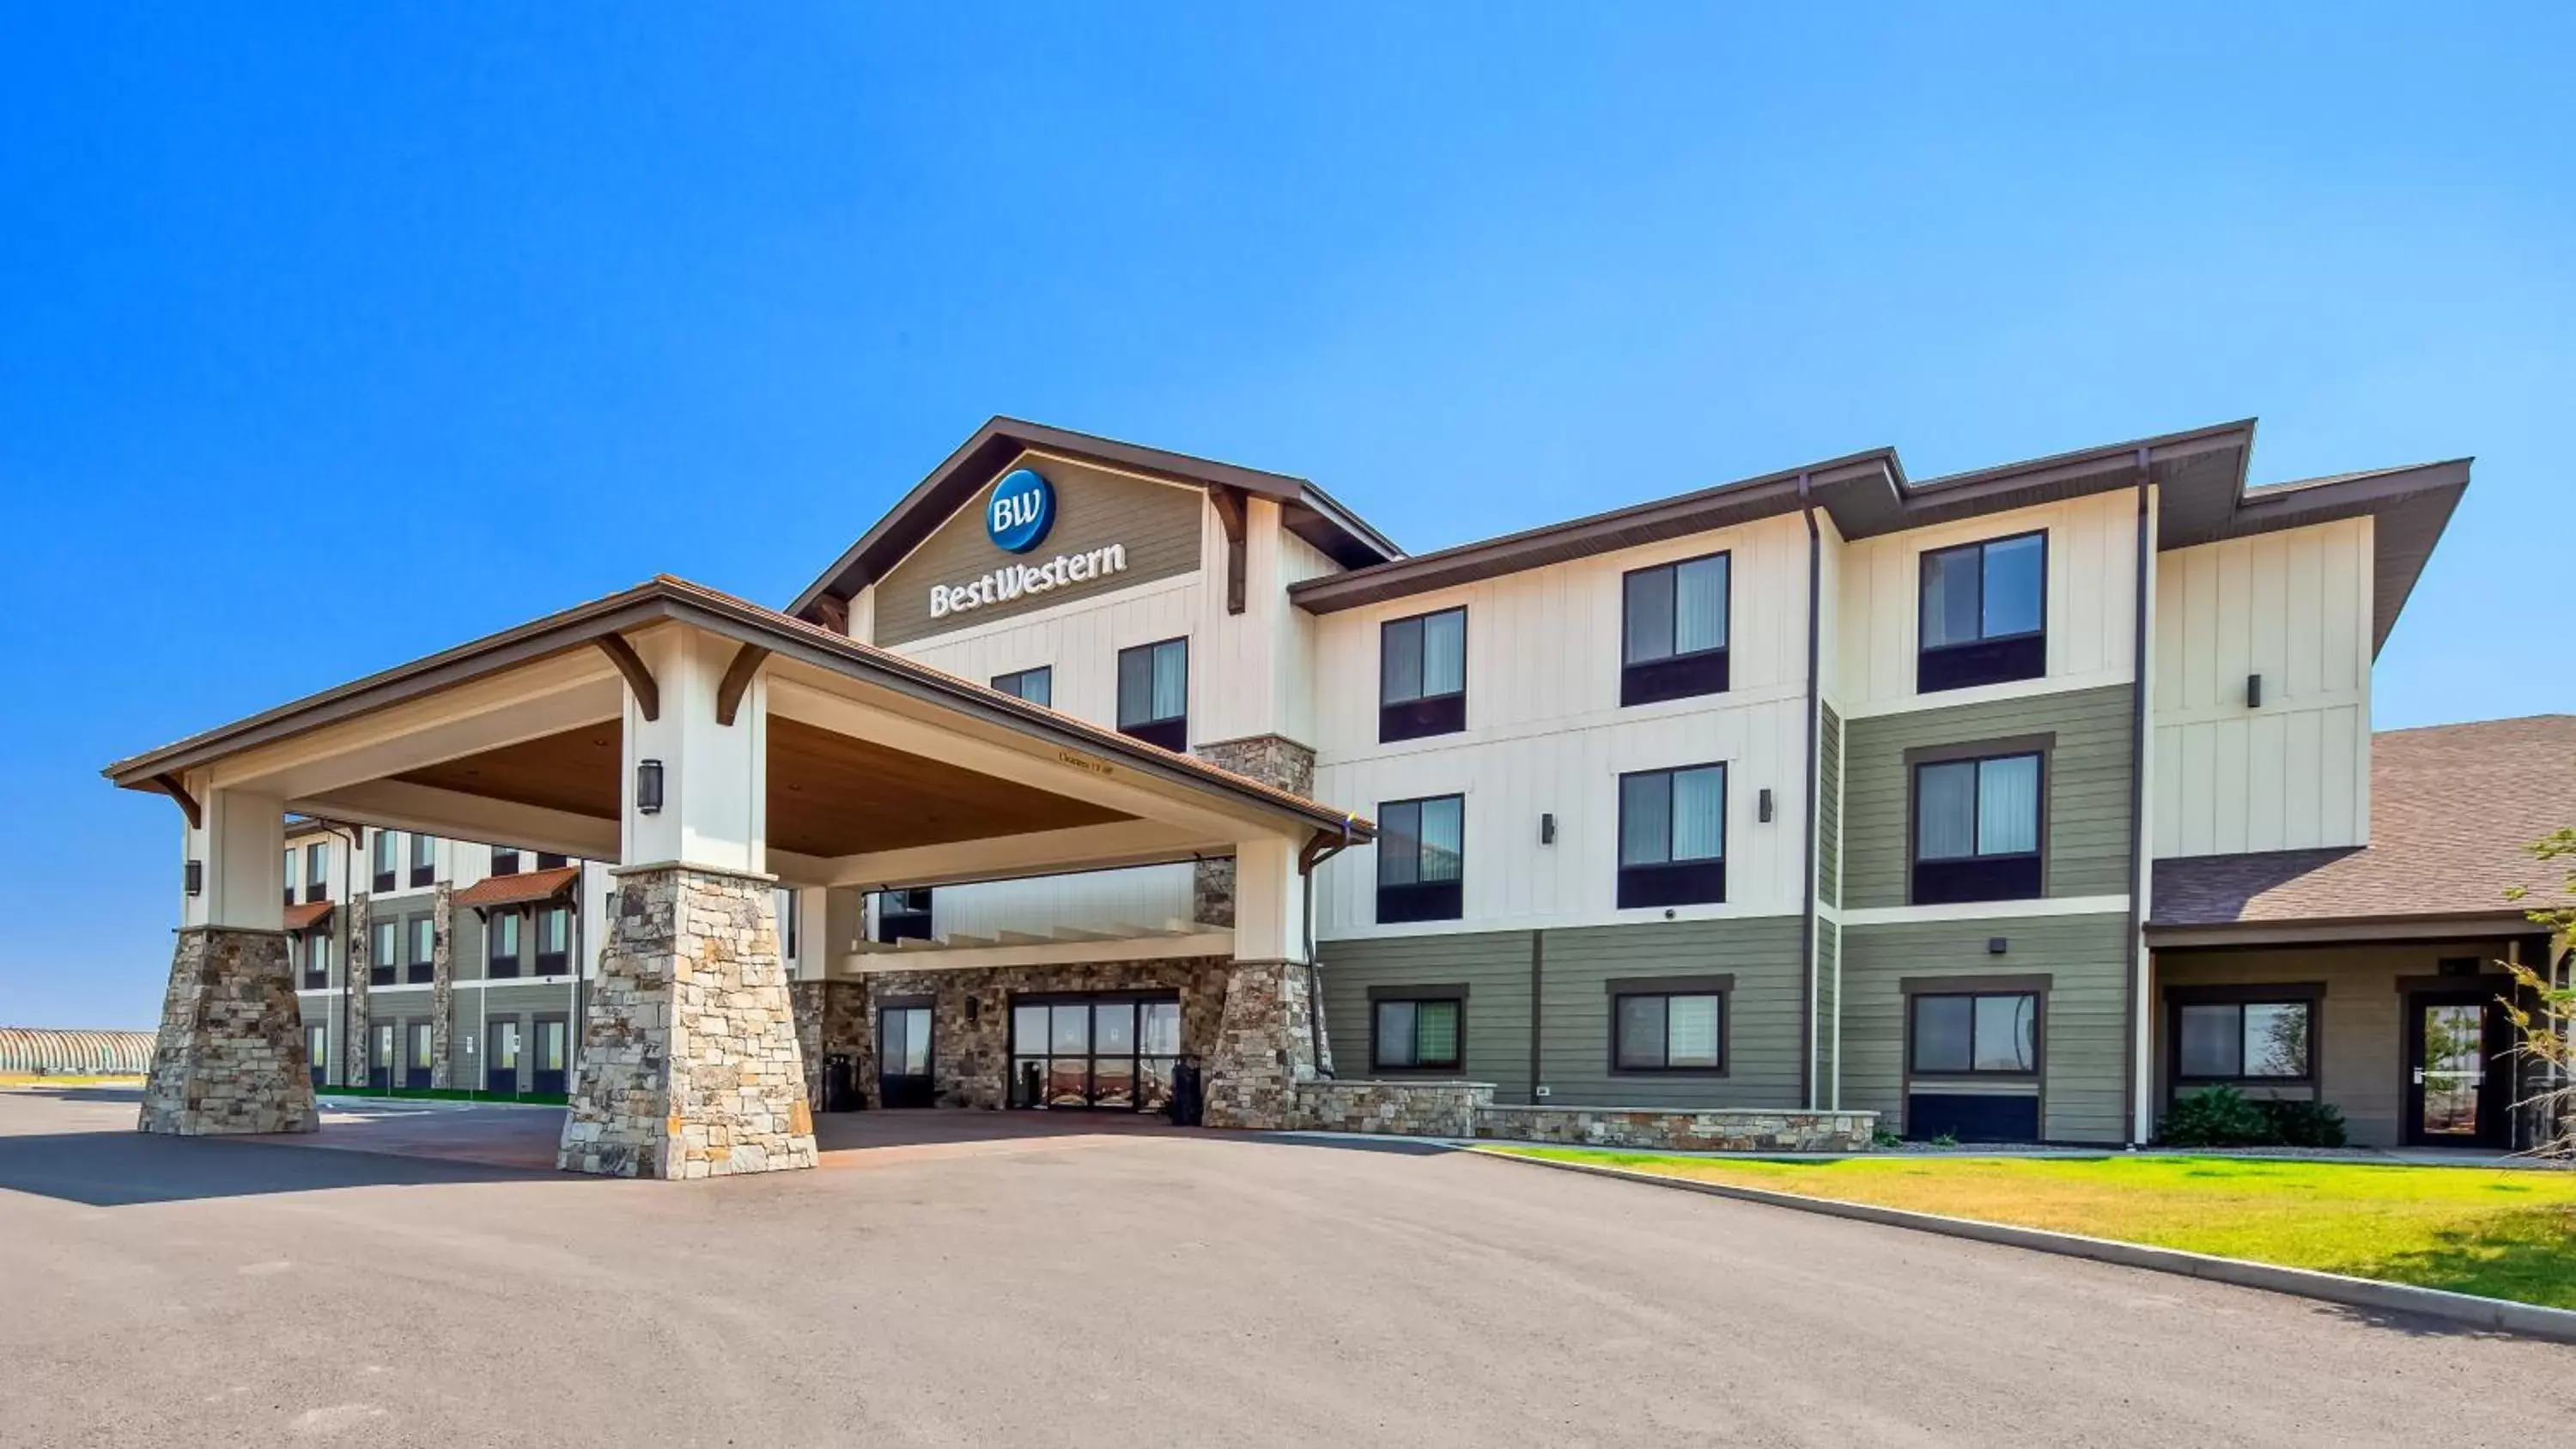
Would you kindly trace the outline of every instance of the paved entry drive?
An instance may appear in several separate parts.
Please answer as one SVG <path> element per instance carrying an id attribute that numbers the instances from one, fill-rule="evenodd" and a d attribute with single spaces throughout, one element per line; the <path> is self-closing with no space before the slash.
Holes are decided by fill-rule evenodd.
<path id="1" fill-rule="evenodd" d="M 1901 1444 L 2553 1444 L 2576 1417 L 2568 1349 L 2364 1318 L 2309 1302 L 1434 1151 L 1118 1128 L 1075 1117 L 887 1113 L 826 1123 L 823 1171 L 688 1184 L 612 1182 L 485 1161 L 545 1145 L 555 1114 L 498 1109 L 367 1112 L 295 1145 L 138 1136 L 129 1093 L 0 1091 L 0 1445 L 407 1444 L 1456 1445 Z M 416 1155 L 331 1149 L 363 1138 Z"/>

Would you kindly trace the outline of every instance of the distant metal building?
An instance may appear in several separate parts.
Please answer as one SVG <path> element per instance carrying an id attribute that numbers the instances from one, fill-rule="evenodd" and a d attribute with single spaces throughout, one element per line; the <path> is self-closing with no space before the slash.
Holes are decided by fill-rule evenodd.
<path id="1" fill-rule="evenodd" d="M 115 1075 L 140 1075 L 148 1069 L 154 1049 L 155 1033 L 137 1031 L 83 1031 L 0 1027 L 0 1074 L 21 1073 Z"/>

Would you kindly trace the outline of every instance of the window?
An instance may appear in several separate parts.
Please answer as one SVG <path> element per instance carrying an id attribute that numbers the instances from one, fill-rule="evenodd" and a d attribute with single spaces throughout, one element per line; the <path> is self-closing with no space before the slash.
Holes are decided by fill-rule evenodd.
<path id="1" fill-rule="evenodd" d="M 497 911 L 490 917 L 487 931 L 488 941 L 488 975 L 495 978 L 517 977 L 520 973 L 520 947 L 521 917 L 517 911 Z"/>
<path id="2" fill-rule="evenodd" d="M 545 852 L 539 851 L 535 857 L 535 868 L 539 870 L 561 869 L 569 864 L 569 857 L 563 853 Z"/>
<path id="3" fill-rule="evenodd" d="M 314 990 L 328 989 L 331 939 L 326 933 L 316 930 L 305 938 L 304 989 Z"/>
<path id="4" fill-rule="evenodd" d="M 291 906 L 296 903 L 298 868 L 298 851 L 291 846 L 284 849 L 282 877 L 285 905 Z"/>
<path id="5" fill-rule="evenodd" d="M 1038 705 L 1051 707 L 1051 667 L 1038 667 L 996 676 L 991 682 L 991 688 Z"/>
<path id="6" fill-rule="evenodd" d="M 540 909 L 536 918 L 536 974 L 541 976 L 566 974 L 569 969 L 571 911 L 567 906 L 555 905 Z"/>
<path id="7" fill-rule="evenodd" d="M 1917 690 L 1924 693 L 2042 676 L 2046 667 L 2045 613 L 2046 535 L 2041 532 L 1922 553 L 1921 560 L 1921 600 Z"/>
<path id="8" fill-rule="evenodd" d="M 1118 728 L 1121 733 L 1177 752 L 1187 749 L 1187 639 L 1175 639 L 1120 651 L 1117 657 L 1118 687 Z"/>
<path id="9" fill-rule="evenodd" d="M 1910 999 L 1910 1070 L 1918 1075 L 2029 1075 L 2037 1072 L 2039 1059 L 2039 994 L 2032 992 L 1916 994 Z"/>
<path id="10" fill-rule="evenodd" d="M 1463 914 L 1463 796 L 1448 796 L 1384 803 L 1379 811 L 1378 868 L 1376 919 L 1381 923 L 1460 919 Z"/>
<path id="11" fill-rule="evenodd" d="M 1914 857 L 1910 901 L 1920 904 L 2039 898 L 2045 879 L 2040 841 L 2045 769 L 2039 752 L 1917 763 L 1914 772 Z"/>
<path id="12" fill-rule="evenodd" d="M 395 835 L 392 831 L 378 830 L 371 833 L 371 890 L 380 894 L 397 889 Z"/>
<path id="13" fill-rule="evenodd" d="M 1410 1070 L 1458 1070 L 1463 1062 L 1463 995 L 1427 995 L 1373 1000 L 1372 1065 L 1379 1069 Z"/>
<path id="14" fill-rule="evenodd" d="M 1622 909 L 1722 902 L 1725 898 L 1725 767 L 1710 765 L 1623 774 L 1619 780 L 1620 853 L 1617 904 Z"/>
<path id="15" fill-rule="evenodd" d="M 369 963 L 370 985 L 394 985 L 398 966 L 397 953 L 400 943 L 398 922 L 387 919 L 375 921 L 372 928 L 372 952 Z"/>
<path id="16" fill-rule="evenodd" d="M 2287 999 L 2181 1003 L 2175 1006 L 2172 1035 L 2174 1042 L 2173 1075 L 2177 1082 L 2296 1081 L 2311 1077 L 2313 1000 Z"/>
<path id="17" fill-rule="evenodd" d="M 1726 691 L 1729 687 L 1729 602 L 1730 556 L 1722 553 L 1629 572 L 1623 577 L 1622 707 Z"/>
<path id="18" fill-rule="evenodd" d="M 797 962 L 801 956 L 800 937 L 799 893 L 792 889 L 781 889 L 775 893 L 775 908 L 783 962 Z"/>
<path id="19" fill-rule="evenodd" d="M 435 877 L 435 853 L 436 837 L 415 831 L 410 838 L 410 854 L 409 885 L 413 887 L 425 887 L 433 884 Z"/>
<path id="20" fill-rule="evenodd" d="M 408 981 L 415 984 L 432 982 L 434 978 L 435 935 L 433 918 L 427 915 L 409 917 L 409 933 Z"/>
<path id="21" fill-rule="evenodd" d="M 316 1024 L 306 1027 L 306 1044 L 311 1085 L 317 1088 L 325 1086 L 329 1080 L 327 1025 Z"/>
<path id="22" fill-rule="evenodd" d="M 318 841 L 305 848 L 306 901 L 310 903 L 329 899 L 327 868 L 327 845 Z"/>
<path id="23" fill-rule="evenodd" d="M 908 939 L 932 940 L 932 891 L 926 887 L 879 892 L 876 941 L 889 944 Z"/>
<path id="24" fill-rule="evenodd" d="M 520 852 L 514 847 L 494 846 L 492 850 L 490 874 L 494 876 L 508 876 L 520 873 Z"/>
<path id="25" fill-rule="evenodd" d="M 1458 608 L 1387 622 L 1381 625 L 1381 693 L 1380 740 L 1390 742 L 1461 731 L 1465 728 L 1465 696 L 1466 610 Z"/>
<path id="26" fill-rule="evenodd" d="M 1688 1071 L 1710 1073 L 1723 1071 L 1725 993 L 1714 984 L 1677 983 L 1670 989 L 1628 990 L 1612 981 L 1612 1066 L 1616 1072 Z"/>
<path id="27" fill-rule="evenodd" d="M 433 1040 L 431 1023 L 414 1021 L 407 1026 L 408 1050 L 405 1063 L 404 1086 L 412 1090 L 424 1090 L 432 1087 Z"/>

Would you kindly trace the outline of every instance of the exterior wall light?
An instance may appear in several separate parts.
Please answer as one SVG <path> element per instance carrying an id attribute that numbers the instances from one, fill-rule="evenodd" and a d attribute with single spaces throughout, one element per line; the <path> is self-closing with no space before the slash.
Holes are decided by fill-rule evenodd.
<path id="1" fill-rule="evenodd" d="M 1543 813 L 1541 817 L 1539 837 L 1541 845 L 1553 845 L 1556 837 L 1556 822 L 1553 813 Z"/>
<path id="2" fill-rule="evenodd" d="M 1767 824 L 1772 822 L 1774 817 L 1773 791 L 1766 787 L 1758 791 L 1758 821 Z"/>
<path id="3" fill-rule="evenodd" d="M 2249 709 L 2261 708 L 2262 690 L 2262 677 L 2260 673 L 2251 673 L 2248 677 L 2246 687 L 2246 704 Z"/>
<path id="4" fill-rule="evenodd" d="M 2008 950 L 2008 938 L 1999 936 L 1988 938 L 1987 950 L 1990 955 L 2004 955 Z"/>
<path id="5" fill-rule="evenodd" d="M 204 882 L 204 864 L 201 859 L 191 858 L 185 861 L 184 870 L 184 892 L 189 897 L 198 897 L 203 894 Z"/>
<path id="6" fill-rule="evenodd" d="M 659 759 L 645 759 L 638 764 L 635 786 L 636 807 L 639 813 L 649 815 L 659 813 L 663 806 L 664 794 L 664 765 Z"/>

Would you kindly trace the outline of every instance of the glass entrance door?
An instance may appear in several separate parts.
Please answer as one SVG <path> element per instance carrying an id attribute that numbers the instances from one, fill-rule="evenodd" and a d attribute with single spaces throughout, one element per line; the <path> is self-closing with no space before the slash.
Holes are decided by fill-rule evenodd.
<path id="1" fill-rule="evenodd" d="M 538 1095 L 562 1096 L 567 1094 L 568 1018 L 561 1016 L 538 1017 L 534 1022 L 535 1057 L 531 1090 Z"/>
<path id="2" fill-rule="evenodd" d="M 516 1096 L 520 1089 L 522 1026 L 517 1019 L 502 1019 L 491 1022 L 486 1063 L 486 1090 L 492 1094 Z"/>
<path id="3" fill-rule="evenodd" d="M 393 1023 L 376 1023 L 373 1028 L 373 1050 L 368 1061 L 368 1082 L 370 1089 L 378 1092 L 390 1090 L 395 1079 L 396 1030 Z"/>
<path id="4" fill-rule="evenodd" d="M 933 1014 L 930 1005 L 881 1003 L 878 1009 L 879 1100 L 884 1108 L 913 1108 L 934 1106 L 936 1099 L 933 1052 Z"/>
<path id="5" fill-rule="evenodd" d="M 1135 1112 L 1160 1111 L 1168 1108 L 1173 1068 L 1180 1053 L 1180 1002 L 1172 996 L 1086 995 L 1019 999 L 1013 1004 L 1011 1106 L 1042 1109 L 1093 1109 Z"/>
<path id="6" fill-rule="evenodd" d="M 2504 1139 L 2505 1107 L 2500 1095 L 2506 1077 L 2493 1065 L 2496 1054 L 2490 1050 L 2491 1004 L 2486 995 L 2475 991 L 2416 995 L 2410 999 L 2407 1140 L 2417 1145 L 2500 1145 Z"/>

